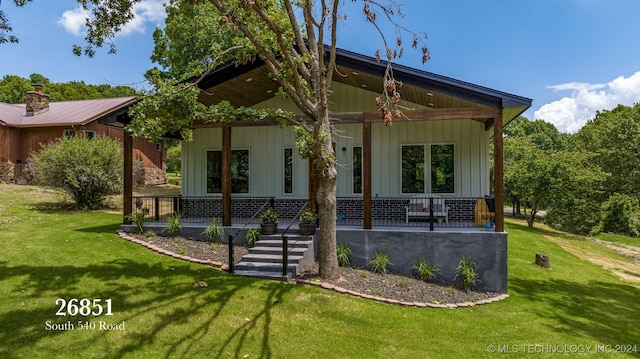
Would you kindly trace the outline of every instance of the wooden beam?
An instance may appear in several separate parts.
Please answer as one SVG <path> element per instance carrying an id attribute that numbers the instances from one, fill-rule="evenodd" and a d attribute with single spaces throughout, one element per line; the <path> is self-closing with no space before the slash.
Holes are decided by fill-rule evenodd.
<path id="1" fill-rule="evenodd" d="M 495 213 L 495 218 L 496 232 L 504 232 L 504 183 L 503 179 L 504 175 L 503 158 L 503 139 L 502 116 L 502 112 L 494 118 L 494 166 L 494 179 Z"/>
<path id="2" fill-rule="evenodd" d="M 403 111 L 403 117 L 394 120 L 394 122 L 424 121 L 435 120 L 456 120 L 460 119 L 483 120 L 487 120 L 495 118 L 499 113 L 501 117 L 501 110 L 483 107 L 476 108 L 451 108 L 431 109 L 412 111 Z M 365 117 L 365 121 L 376 122 L 382 122 L 385 120 L 376 113 L 370 113 Z"/>
<path id="3" fill-rule="evenodd" d="M 124 175 L 123 191 L 124 189 L 123 198 L 123 224 L 131 224 L 131 220 L 128 216 L 133 213 L 132 201 L 133 179 L 133 141 L 129 132 L 123 129 L 124 134 L 123 139 L 123 160 L 124 170 L 123 177 Z"/>
<path id="4" fill-rule="evenodd" d="M 372 229 L 372 179 L 371 156 L 372 153 L 371 148 L 372 144 L 371 131 L 371 122 L 365 121 L 363 124 L 363 140 L 362 163 L 362 167 L 363 193 L 364 211 L 363 215 L 364 219 L 364 229 Z"/>
<path id="5" fill-rule="evenodd" d="M 223 226 L 231 226 L 231 195 L 232 179 L 231 164 L 232 160 L 231 151 L 232 146 L 231 141 L 231 127 L 223 127 L 222 132 L 222 218 Z"/>
<path id="6" fill-rule="evenodd" d="M 475 108 L 452 108 L 430 109 L 411 111 L 403 111 L 403 117 L 394 120 L 394 122 L 428 121 L 439 120 L 455 120 L 468 119 L 481 121 L 487 123 L 489 127 L 493 124 L 493 119 L 500 114 L 501 116 L 502 111 L 498 109 L 483 107 Z M 384 121 L 377 112 L 345 112 L 341 113 L 332 113 L 331 117 L 335 123 L 345 124 L 350 123 L 375 122 L 382 122 Z M 211 123 L 197 122 L 193 124 L 192 128 L 215 128 L 228 127 L 274 126 L 279 124 L 277 120 L 272 118 L 264 118 L 266 119 L 251 121 L 237 121 L 221 123 Z M 297 116 L 296 120 L 301 121 L 306 118 L 303 116 Z"/>

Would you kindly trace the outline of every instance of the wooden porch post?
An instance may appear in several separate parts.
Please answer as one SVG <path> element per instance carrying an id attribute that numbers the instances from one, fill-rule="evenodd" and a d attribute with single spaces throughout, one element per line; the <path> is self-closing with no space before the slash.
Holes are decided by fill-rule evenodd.
<path id="1" fill-rule="evenodd" d="M 371 169 L 371 123 L 365 118 L 363 125 L 363 141 L 362 164 L 363 196 L 364 208 L 363 219 L 363 229 L 372 229 L 372 202 Z"/>
<path id="2" fill-rule="evenodd" d="M 503 164 L 503 132 L 502 111 L 494 118 L 494 166 L 494 174 L 495 218 L 495 232 L 504 232 L 504 210 L 503 205 L 504 201 L 503 180 L 504 169 Z"/>
<path id="3" fill-rule="evenodd" d="M 232 160 L 231 151 L 231 126 L 224 126 L 222 129 L 222 223 L 223 226 L 231 226 L 231 186 L 232 177 L 231 174 L 231 164 Z"/>
<path id="4" fill-rule="evenodd" d="M 133 173 L 133 141 L 129 132 L 123 129 L 124 136 L 123 139 L 123 156 L 124 176 L 123 191 L 124 189 L 123 198 L 123 224 L 131 224 L 131 221 L 128 216 L 133 213 L 132 206 Z"/>
<path id="5" fill-rule="evenodd" d="M 313 160 L 309 158 L 308 163 L 308 193 L 309 207 L 313 210 L 317 210 L 317 204 L 316 197 L 318 189 L 318 177 L 316 173 L 315 167 L 313 164 Z"/>

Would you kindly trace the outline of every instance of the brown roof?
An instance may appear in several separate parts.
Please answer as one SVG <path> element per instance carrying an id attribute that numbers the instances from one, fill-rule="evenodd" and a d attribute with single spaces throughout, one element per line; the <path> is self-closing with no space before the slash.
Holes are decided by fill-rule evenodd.
<path id="1" fill-rule="evenodd" d="M 112 112 L 133 104 L 137 101 L 137 97 L 125 97 L 119 98 L 55 102 L 51 102 L 49 106 L 49 110 L 33 116 L 26 116 L 25 104 L 12 104 L 0 103 L 0 124 L 5 126 L 25 128 L 32 127 L 65 126 L 83 125 L 108 115 Z"/>

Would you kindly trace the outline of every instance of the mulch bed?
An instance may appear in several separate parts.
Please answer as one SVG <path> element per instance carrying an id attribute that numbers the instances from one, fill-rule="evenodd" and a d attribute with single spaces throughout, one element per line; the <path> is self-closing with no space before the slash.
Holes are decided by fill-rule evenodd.
<path id="1" fill-rule="evenodd" d="M 321 281 L 318 274 L 318 263 L 307 269 L 296 279 L 300 282 L 316 285 L 361 297 L 411 305 L 437 307 L 447 307 L 472 306 L 478 304 L 484 304 L 503 299 L 508 296 L 489 292 L 463 291 L 451 286 L 427 282 L 411 277 L 389 273 L 385 274 L 375 273 L 365 268 L 339 268 L 340 274 L 339 278 L 333 281 Z M 176 253 L 187 257 L 219 263 L 225 268 L 228 261 L 228 245 L 223 243 L 213 243 L 178 237 L 173 238 L 169 237 L 156 236 L 152 237 L 136 236 L 137 239 L 151 244 L 168 252 Z M 237 245 L 234 248 L 234 262 L 237 263 L 248 251 L 247 246 Z"/>

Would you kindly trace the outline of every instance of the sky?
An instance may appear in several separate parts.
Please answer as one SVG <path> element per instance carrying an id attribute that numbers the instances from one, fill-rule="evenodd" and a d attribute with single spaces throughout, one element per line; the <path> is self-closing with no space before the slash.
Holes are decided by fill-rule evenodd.
<path id="1" fill-rule="evenodd" d="M 611 109 L 619 104 L 632 105 L 640 101 L 640 22 L 636 19 L 640 11 L 639 0 L 398 0 L 402 7 L 401 24 L 412 31 L 426 33 L 431 60 L 422 65 L 420 52 L 407 49 L 398 63 L 430 72 L 532 99 L 534 104 L 523 115 L 532 120 L 541 119 L 554 124 L 561 132 L 575 133 L 599 111 Z M 136 9 L 136 20 L 116 38 L 117 55 L 107 54 L 107 49 L 99 50 L 94 58 L 78 57 L 72 54 L 72 45 L 82 45 L 84 38 L 84 17 L 75 0 L 35 0 L 20 9 L 7 0 L 0 4 L 20 40 L 19 44 L 0 44 L 0 77 L 15 75 L 27 78 L 31 73 L 39 73 L 54 82 L 82 81 L 93 84 L 127 85 L 138 89 L 147 88 L 143 74 L 155 65 L 149 60 L 153 46 L 152 33 L 155 28 L 163 25 L 164 15 L 163 0 L 143 0 Z M 341 9 L 347 18 L 338 27 L 339 47 L 367 55 L 382 47 L 381 39 L 371 25 L 362 20 L 361 3 L 346 0 Z M 410 41 L 410 36 L 404 35 L 405 41 Z"/>

